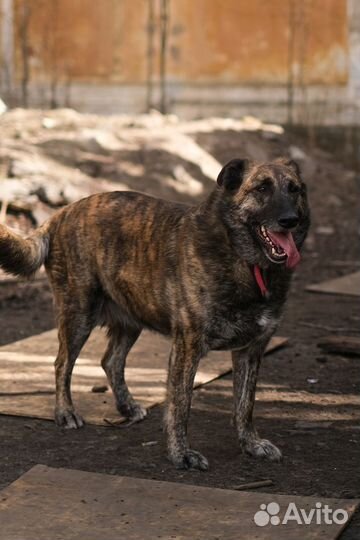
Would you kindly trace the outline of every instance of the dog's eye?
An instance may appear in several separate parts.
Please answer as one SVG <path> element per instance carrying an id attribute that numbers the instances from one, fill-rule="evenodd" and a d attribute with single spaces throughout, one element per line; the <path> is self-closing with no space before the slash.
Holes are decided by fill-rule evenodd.
<path id="1" fill-rule="evenodd" d="M 289 182 L 288 187 L 288 191 L 291 193 L 299 193 L 301 189 L 299 185 L 293 182 Z"/>
<path id="2" fill-rule="evenodd" d="M 271 181 L 267 180 L 265 180 L 255 188 L 257 192 L 263 193 L 268 192 L 271 186 Z"/>

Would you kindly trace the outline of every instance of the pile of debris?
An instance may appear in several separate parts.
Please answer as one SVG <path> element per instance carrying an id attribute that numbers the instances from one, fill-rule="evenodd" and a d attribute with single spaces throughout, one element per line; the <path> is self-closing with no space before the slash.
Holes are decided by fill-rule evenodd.
<path id="1" fill-rule="evenodd" d="M 254 148 L 255 158 L 260 154 L 266 156 L 266 140 L 283 136 L 283 130 L 280 126 L 266 125 L 251 117 L 240 120 L 213 118 L 198 121 L 182 122 L 173 115 L 164 116 L 154 111 L 149 115 L 100 117 L 95 115 L 81 114 L 69 109 L 46 111 L 17 109 L 4 113 L 0 118 L 1 141 L 0 152 L 0 201 L 2 205 L 1 218 L 16 225 L 11 215 L 19 217 L 18 226 L 23 229 L 38 225 L 60 207 L 95 192 L 113 190 L 137 190 L 165 198 L 188 202 L 201 200 L 212 188 L 222 165 L 196 140 L 199 135 L 219 132 L 257 132 L 263 143 Z"/>

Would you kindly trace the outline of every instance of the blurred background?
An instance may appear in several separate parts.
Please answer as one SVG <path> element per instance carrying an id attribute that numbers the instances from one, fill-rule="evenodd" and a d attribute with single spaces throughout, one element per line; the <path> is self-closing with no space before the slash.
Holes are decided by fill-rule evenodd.
<path id="1" fill-rule="evenodd" d="M 328 125 L 359 124 L 360 70 L 360 3 L 354 0 L 254 0 L 250 2 L 235 0 L 100 0 L 1 0 L 0 24 L 1 32 L 1 93 L 10 106 L 73 107 L 81 111 L 100 113 L 139 113 L 154 107 L 163 112 L 170 112 L 189 118 L 212 115 L 239 116 L 245 114 L 259 115 L 265 120 L 290 123 Z"/>

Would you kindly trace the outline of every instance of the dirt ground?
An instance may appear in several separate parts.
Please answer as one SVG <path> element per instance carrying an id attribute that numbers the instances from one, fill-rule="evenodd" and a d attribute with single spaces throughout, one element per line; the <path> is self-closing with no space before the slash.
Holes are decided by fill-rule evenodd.
<path id="1" fill-rule="evenodd" d="M 294 136 L 288 135 L 287 144 L 299 145 L 310 159 L 304 160 L 304 174 L 308 183 L 313 219 L 312 231 L 305 247 L 302 263 L 296 273 L 284 318 L 277 334 L 290 337 L 290 345 L 265 358 L 261 370 L 255 416 L 260 433 L 277 444 L 283 450 L 284 460 L 280 465 L 258 461 L 240 454 L 230 422 L 232 402 L 230 374 L 195 390 L 189 430 L 192 446 L 206 455 L 211 463 L 208 473 L 177 471 L 166 461 L 162 428 L 162 407 L 154 407 L 145 421 L 128 429 L 88 426 L 75 432 L 58 429 L 53 423 L 34 419 L 0 416 L 0 487 L 4 487 L 37 463 L 53 466 L 226 488 L 248 481 L 271 479 L 274 485 L 262 490 L 271 493 L 349 498 L 360 498 L 360 439 L 359 358 L 325 354 L 316 346 L 321 337 L 331 334 L 359 335 L 359 314 L 355 297 L 320 295 L 303 291 L 305 285 L 360 269 L 358 249 L 359 233 L 356 217 L 358 206 L 357 175 L 323 152 L 310 147 Z M 54 326 L 51 294 L 45 281 L 29 283 L 0 284 L 0 345 L 48 330 Z M 222 163 L 236 156 L 260 152 L 259 134 L 231 131 L 194 134 L 194 140 Z M 360 518 L 358 514 L 340 538 L 344 540 L 360 539 Z M 265 141 L 267 154 L 270 158 L 284 152 L 284 143 L 275 138 Z M 152 445 L 142 445 L 150 441 L 157 441 Z"/>

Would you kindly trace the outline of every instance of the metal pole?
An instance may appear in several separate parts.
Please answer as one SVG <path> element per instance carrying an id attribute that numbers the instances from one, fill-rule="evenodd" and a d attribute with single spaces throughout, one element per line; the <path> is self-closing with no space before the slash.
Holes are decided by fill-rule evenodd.
<path id="1" fill-rule="evenodd" d="M 166 82 L 167 52 L 168 28 L 168 0 L 161 0 L 161 7 L 160 20 L 161 24 L 160 43 L 160 109 L 161 113 L 166 114 L 167 110 Z"/>

